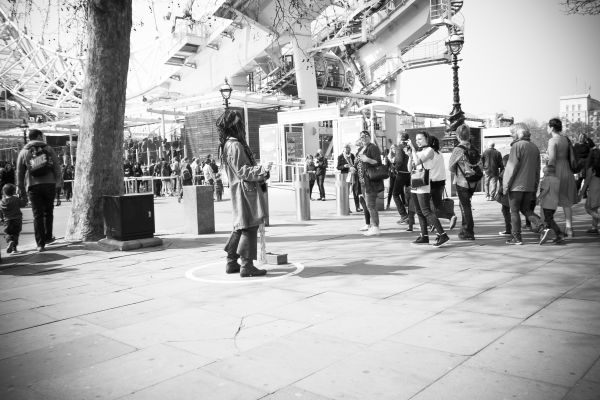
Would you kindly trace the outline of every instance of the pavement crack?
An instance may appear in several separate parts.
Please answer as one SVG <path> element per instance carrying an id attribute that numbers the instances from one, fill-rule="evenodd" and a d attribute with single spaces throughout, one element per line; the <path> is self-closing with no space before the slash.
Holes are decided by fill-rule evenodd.
<path id="1" fill-rule="evenodd" d="M 245 326 L 244 324 L 245 316 L 242 316 L 240 322 L 236 331 L 233 337 L 234 347 L 235 345 L 236 350 L 240 351 L 240 350 L 237 344 L 237 338 L 239 334 L 244 327 Z"/>

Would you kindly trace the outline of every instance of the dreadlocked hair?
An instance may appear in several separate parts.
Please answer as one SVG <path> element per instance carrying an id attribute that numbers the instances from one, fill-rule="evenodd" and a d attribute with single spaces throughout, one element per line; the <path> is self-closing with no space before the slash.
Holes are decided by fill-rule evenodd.
<path id="1" fill-rule="evenodd" d="M 246 154 L 249 159 L 252 166 L 256 166 L 256 160 L 246 141 L 245 129 L 243 119 L 239 112 L 235 110 L 228 109 L 217 119 L 216 123 L 219 133 L 219 157 L 221 161 L 221 165 L 224 165 L 225 161 L 224 146 L 228 138 L 232 137 L 238 140 L 242 145 Z"/>

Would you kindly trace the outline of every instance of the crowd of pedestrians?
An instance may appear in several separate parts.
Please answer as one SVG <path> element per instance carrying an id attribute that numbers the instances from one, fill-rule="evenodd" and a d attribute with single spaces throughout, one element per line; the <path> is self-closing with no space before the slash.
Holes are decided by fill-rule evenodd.
<path id="1" fill-rule="evenodd" d="M 339 155 L 337 169 L 347 175 L 347 181 L 352 185 L 356 210 L 363 205 L 365 224 L 361 229 L 367 237 L 380 235 L 379 216 L 376 205 L 377 196 L 384 190 L 383 179 L 373 179 L 371 171 L 383 163 L 389 170 L 389 188 L 384 208 L 389 209 L 392 198 L 400 218 L 397 224 L 408 224 L 407 231 L 413 231 L 416 214 L 419 222 L 420 232 L 413 244 L 430 244 L 429 232 L 436 232 L 434 246 L 440 246 L 450 240 L 439 219 L 449 219 L 448 229 L 453 229 L 457 222 L 451 200 L 444 194 L 447 172 L 452 176 L 458 199 L 461 221 L 458 238 L 462 240 L 476 240 L 476 223 L 471 201 L 478 185 L 482 182 L 487 201 L 496 201 L 501 204 L 500 213 L 504 221 L 504 230 L 500 232 L 509 246 L 523 244 L 521 215 L 525 216 L 525 227 L 539 234 L 539 244 L 546 243 L 553 232 L 555 244 L 563 243 L 566 238 L 574 236 L 572 221 L 572 207 L 584 197 L 586 210 L 593 220 L 587 234 L 598 234 L 600 219 L 600 149 L 584 135 L 579 137 L 576 146 L 563 134 L 561 120 L 554 118 L 548 122 L 549 141 L 547 162 L 541 175 L 542 164 L 540 150 L 531 140 L 530 130 L 526 124 L 518 123 L 510 127 L 512 139 L 509 153 L 503 157 L 491 142 L 482 155 L 473 144 L 469 126 L 461 125 L 456 131 L 458 143 L 453 149 L 446 169 L 438 139 L 424 131 L 418 132 L 413 143 L 406 134 L 382 156 L 377 146 L 372 144 L 369 132 L 361 132 L 356 154 L 352 154 L 350 144 L 346 145 L 343 153 Z M 563 208 L 565 227 L 560 229 L 553 216 L 558 208 Z M 541 216 L 535 210 L 539 204 Z"/>

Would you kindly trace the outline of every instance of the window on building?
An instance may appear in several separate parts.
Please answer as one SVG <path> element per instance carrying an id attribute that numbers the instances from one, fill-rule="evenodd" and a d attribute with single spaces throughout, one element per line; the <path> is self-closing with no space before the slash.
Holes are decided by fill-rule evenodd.
<path id="1" fill-rule="evenodd" d="M 582 110 L 581 109 L 581 104 L 578 104 L 578 111 Z"/>

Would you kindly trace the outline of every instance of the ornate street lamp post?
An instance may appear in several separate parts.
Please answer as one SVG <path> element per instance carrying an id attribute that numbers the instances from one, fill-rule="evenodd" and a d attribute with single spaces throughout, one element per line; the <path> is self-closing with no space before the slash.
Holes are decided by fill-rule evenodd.
<path id="1" fill-rule="evenodd" d="M 23 128 L 23 140 L 24 140 L 23 144 L 24 146 L 27 142 L 27 131 L 29 127 L 26 120 L 22 118 L 22 122 L 20 126 L 19 126 L 22 130 Z"/>
<path id="2" fill-rule="evenodd" d="M 446 45 L 449 51 L 452 55 L 453 85 L 453 108 L 447 121 L 447 138 L 454 140 L 455 136 L 453 133 L 457 127 L 464 123 L 464 113 L 461 108 L 459 91 L 458 68 L 458 56 L 462 49 L 464 42 L 464 37 L 454 32 L 446 41 Z"/>
<path id="3" fill-rule="evenodd" d="M 228 82 L 227 78 L 225 78 L 225 84 L 221 86 L 220 90 L 219 90 L 224 100 L 224 103 L 226 110 L 229 106 L 229 98 L 231 97 L 232 89 Z"/>

